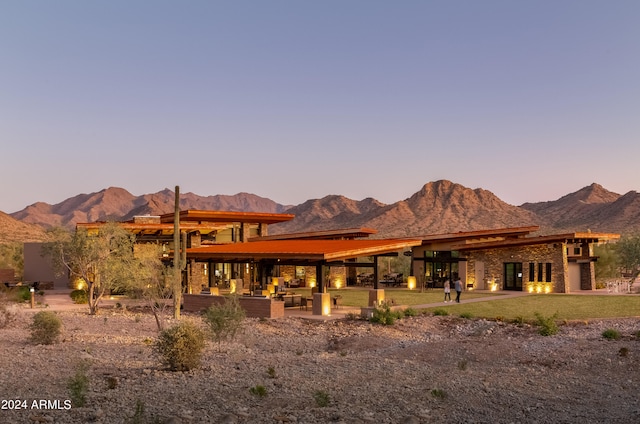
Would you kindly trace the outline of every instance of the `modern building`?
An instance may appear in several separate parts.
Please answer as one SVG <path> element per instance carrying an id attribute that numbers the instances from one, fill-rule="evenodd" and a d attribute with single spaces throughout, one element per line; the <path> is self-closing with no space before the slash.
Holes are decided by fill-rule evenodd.
<path id="1" fill-rule="evenodd" d="M 540 229 L 535 226 L 523 227 L 422 236 L 422 245 L 412 249 L 412 270 L 418 281 L 426 287 L 442 287 L 444 280 L 459 276 L 468 289 L 491 290 L 516 290 L 520 291 L 566 293 L 595 289 L 595 278 L 594 263 L 598 260 L 592 251 L 595 245 L 619 239 L 620 234 L 583 232 L 536 236 L 530 234 Z"/>

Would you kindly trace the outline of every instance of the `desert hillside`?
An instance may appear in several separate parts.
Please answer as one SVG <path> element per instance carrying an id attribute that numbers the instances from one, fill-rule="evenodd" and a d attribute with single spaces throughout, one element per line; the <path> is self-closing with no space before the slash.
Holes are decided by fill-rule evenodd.
<path id="1" fill-rule="evenodd" d="M 311 199 L 295 206 L 282 205 L 272 200 L 249 193 L 230 195 L 200 196 L 193 193 L 182 194 L 180 204 L 181 209 L 194 209 L 281 213 L 285 212 L 296 215 L 292 221 L 271 226 L 270 234 L 358 227 L 374 228 L 379 232 L 374 237 L 400 237 L 510 227 L 539 225 L 541 234 L 577 231 L 612 232 L 625 234 L 640 232 L 640 194 L 633 190 L 623 195 L 614 193 L 595 183 L 553 201 L 524 204 L 517 206 L 506 203 L 489 191 L 480 188 L 471 189 L 447 180 L 440 180 L 426 184 L 409 198 L 387 205 L 372 198 L 355 200 L 339 195 L 328 195 L 320 199 Z M 125 220 L 137 215 L 157 215 L 172 212 L 175 193 L 167 188 L 157 193 L 135 196 L 121 188 L 111 187 L 96 193 L 78 195 L 54 205 L 38 202 L 8 216 L 4 214 L 4 239 L 37 240 L 42 229 L 57 226 L 74 228 L 76 223 L 103 220 Z M 40 227 L 18 225 L 7 217 L 23 224 L 35 224 Z"/>

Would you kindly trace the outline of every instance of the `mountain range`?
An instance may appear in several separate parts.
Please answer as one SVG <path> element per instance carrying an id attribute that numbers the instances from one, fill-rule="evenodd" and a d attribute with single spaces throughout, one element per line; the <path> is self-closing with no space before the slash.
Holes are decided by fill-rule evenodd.
<path id="1" fill-rule="evenodd" d="M 362 227 L 372 228 L 379 232 L 374 237 L 411 237 L 431 234 L 536 225 L 540 226 L 540 234 L 577 231 L 611 232 L 624 234 L 640 232 L 640 194 L 634 191 L 621 195 L 612 192 L 595 183 L 553 201 L 523 204 L 519 206 L 510 205 L 485 189 L 471 189 L 447 180 L 426 183 L 421 189 L 410 197 L 391 204 L 384 204 L 370 197 L 359 201 L 337 195 L 329 195 L 320 199 L 313 199 L 295 206 L 279 204 L 269 199 L 248 193 L 229 195 L 200 196 L 192 193 L 180 194 L 180 209 L 197 209 L 277 213 L 290 213 L 296 216 L 292 221 L 269 226 L 270 234 Z M 96 193 L 77 195 L 54 205 L 41 202 L 33 204 L 10 215 L 0 213 L 0 241 L 34 241 L 44 237 L 44 229 L 57 226 L 73 228 L 76 223 L 104 220 L 126 220 L 138 215 L 158 215 L 174 211 L 175 192 L 168 189 L 152 194 L 134 196 L 123 188 L 111 187 Z"/>

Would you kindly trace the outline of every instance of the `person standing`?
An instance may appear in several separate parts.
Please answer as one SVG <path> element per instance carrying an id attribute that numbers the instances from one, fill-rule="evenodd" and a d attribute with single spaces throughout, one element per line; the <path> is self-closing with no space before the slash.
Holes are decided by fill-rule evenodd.
<path id="1" fill-rule="evenodd" d="M 446 279 L 444 283 L 444 303 L 446 303 L 449 301 L 451 301 L 450 288 L 450 283 L 449 279 Z"/>
<path id="2" fill-rule="evenodd" d="M 462 283 L 459 277 L 456 277 L 455 281 L 454 282 L 454 287 L 457 295 L 456 296 L 456 302 L 459 303 L 460 303 L 460 297 L 462 289 Z"/>

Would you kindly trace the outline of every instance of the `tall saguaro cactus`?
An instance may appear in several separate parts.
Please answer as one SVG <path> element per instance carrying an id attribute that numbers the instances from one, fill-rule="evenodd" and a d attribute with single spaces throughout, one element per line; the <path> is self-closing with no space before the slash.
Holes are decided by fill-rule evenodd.
<path id="1" fill-rule="evenodd" d="M 182 271 L 186 264 L 186 233 L 183 238 L 184 242 L 184 246 L 181 245 L 180 218 L 180 209 L 179 200 L 180 202 L 179 186 L 175 186 L 175 191 L 174 229 L 174 253 L 173 257 L 174 273 L 173 291 L 174 307 L 174 318 L 179 321 L 180 317 L 182 293 Z"/>

